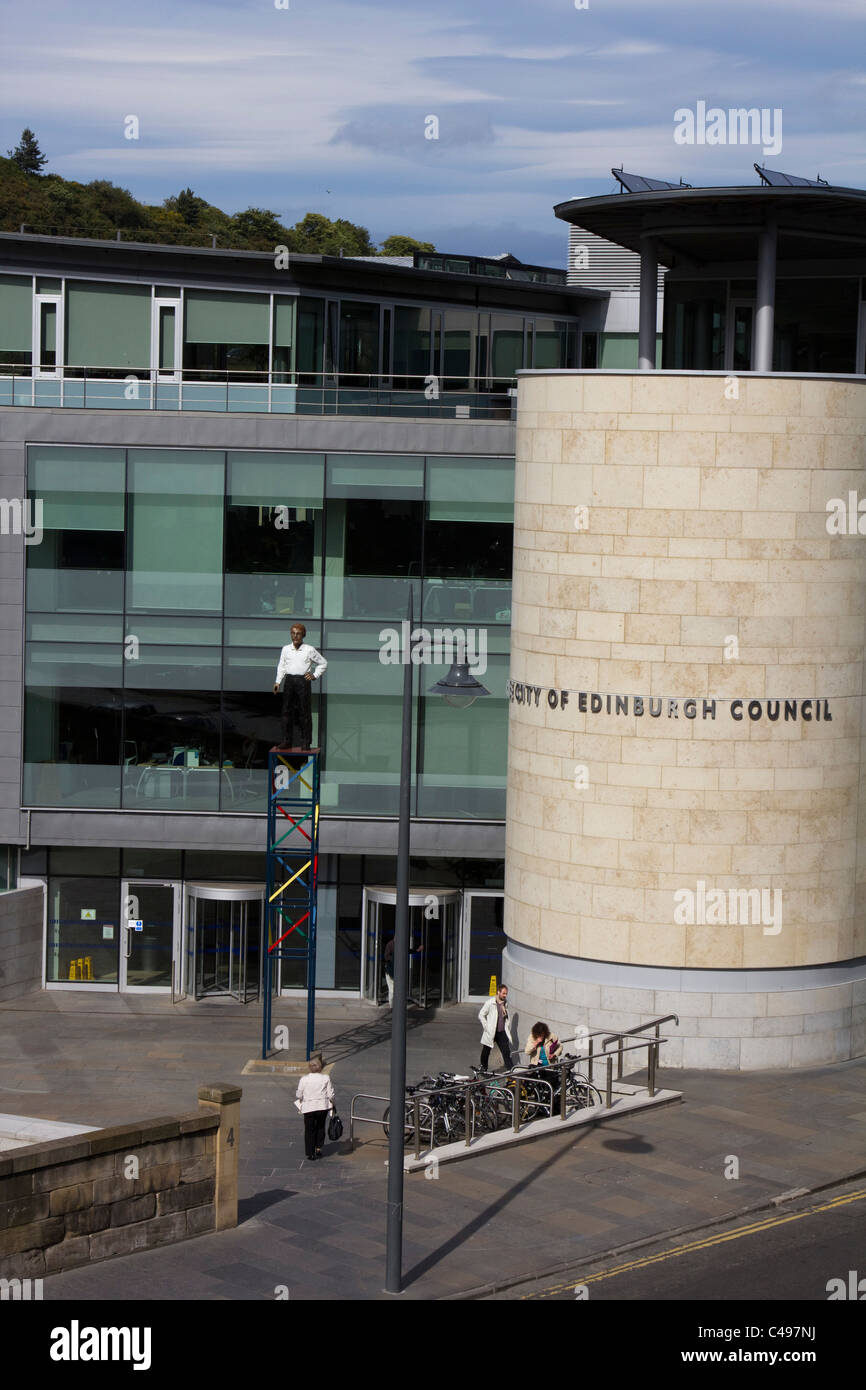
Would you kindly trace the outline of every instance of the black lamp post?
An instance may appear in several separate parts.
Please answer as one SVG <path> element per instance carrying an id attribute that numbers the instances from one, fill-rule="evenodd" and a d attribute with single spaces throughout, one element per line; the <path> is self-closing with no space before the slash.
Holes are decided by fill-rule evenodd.
<path id="1" fill-rule="evenodd" d="M 411 740 L 412 724 L 412 651 L 405 654 L 403 692 L 401 762 L 397 859 L 390 1090 L 390 1108 L 386 1248 L 386 1292 L 402 1293 L 402 1255 L 404 1128 L 409 951 L 410 810 L 412 776 Z M 470 675 L 464 651 L 457 651 L 461 660 L 453 664 L 447 676 L 433 686 L 429 693 L 441 694 L 453 705 L 464 709 L 489 692 Z M 410 646 L 414 621 L 414 598 L 410 581 L 408 613 Z"/>

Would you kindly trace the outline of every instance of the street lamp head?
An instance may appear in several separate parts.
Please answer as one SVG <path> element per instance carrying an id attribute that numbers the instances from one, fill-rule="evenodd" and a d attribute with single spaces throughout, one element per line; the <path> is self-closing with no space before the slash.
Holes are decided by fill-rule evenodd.
<path id="1" fill-rule="evenodd" d="M 473 704 L 477 698 L 490 695 L 489 691 L 472 676 L 467 662 L 454 662 L 447 675 L 430 688 L 428 693 L 442 695 L 447 703 L 457 708 L 467 708 Z"/>

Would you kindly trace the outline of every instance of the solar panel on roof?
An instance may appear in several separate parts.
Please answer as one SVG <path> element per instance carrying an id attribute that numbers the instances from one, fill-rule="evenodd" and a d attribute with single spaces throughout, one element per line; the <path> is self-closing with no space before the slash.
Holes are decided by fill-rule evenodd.
<path id="1" fill-rule="evenodd" d="M 765 185 L 775 187 L 795 186 L 810 187 L 829 187 L 828 181 L 824 180 L 819 177 L 814 181 L 803 177 L 767 169 L 755 163 L 754 167 Z"/>
<path id="2" fill-rule="evenodd" d="M 625 173 L 622 169 L 618 170 L 614 168 L 611 172 L 620 183 L 624 191 L 629 192 L 663 191 L 692 187 L 681 180 L 677 183 L 652 178 L 635 174 Z"/>

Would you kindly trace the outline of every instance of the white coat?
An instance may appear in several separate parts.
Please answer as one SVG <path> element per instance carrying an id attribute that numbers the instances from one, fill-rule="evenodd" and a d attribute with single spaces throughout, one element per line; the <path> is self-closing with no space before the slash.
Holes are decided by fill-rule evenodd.
<path id="1" fill-rule="evenodd" d="M 482 1025 L 483 1031 L 481 1042 L 481 1047 L 493 1047 L 495 1042 L 495 1036 L 498 1020 L 498 1008 L 496 996 L 491 996 L 484 1004 L 477 1015 Z M 505 1017 L 504 1030 L 510 1043 L 514 1046 L 514 1040 L 511 1030 L 512 1026 L 510 1018 Z"/>
<path id="2" fill-rule="evenodd" d="M 323 1072 L 303 1074 L 298 1082 L 296 1106 L 303 1113 L 333 1109 L 335 1097 L 334 1088 L 329 1076 Z"/>

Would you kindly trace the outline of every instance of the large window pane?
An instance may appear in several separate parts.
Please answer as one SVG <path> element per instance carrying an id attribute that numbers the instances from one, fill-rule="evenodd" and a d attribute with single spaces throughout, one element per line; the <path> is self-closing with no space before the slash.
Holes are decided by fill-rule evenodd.
<path id="1" fill-rule="evenodd" d="M 324 455 L 303 454 L 230 453 L 228 457 L 225 602 L 227 615 L 277 615 L 304 620 L 317 616 L 321 598 Z"/>
<path id="2" fill-rule="evenodd" d="M 510 619 L 511 595 L 513 494 L 514 474 L 512 460 L 432 457 L 427 461 L 427 509 L 425 532 L 424 622 L 447 620 L 475 623 L 507 623 Z"/>
<path id="3" fill-rule="evenodd" d="M 33 502 L 42 501 L 42 543 L 27 547 L 28 607 L 31 611 L 120 611 L 123 590 L 125 458 L 123 450 L 42 446 L 32 446 L 28 451 L 28 493 Z"/>
<path id="4" fill-rule="evenodd" d="M 46 977 L 53 982 L 73 981 L 77 984 L 117 982 L 120 929 L 120 884 L 117 878 L 58 877 L 51 876 L 48 887 L 48 924 L 46 958 Z"/>
<path id="5" fill-rule="evenodd" d="M 515 377 L 518 370 L 524 367 L 524 326 L 522 318 L 496 314 L 492 314 L 491 319 L 491 376 L 496 380 L 507 382 Z"/>
<path id="6" fill-rule="evenodd" d="M 398 388 L 420 390 L 424 388 L 425 378 L 431 373 L 430 350 L 431 321 L 429 308 L 397 306 L 394 312 L 394 360 L 393 364 L 394 386 Z"/>
<path id="7" fill-rule="evenodd" d="M 423 458 L 394 456 L 329 455 L 327 465 L 328 513 L 326 543 L 325 611 L 327 617 L 403 617 L 407 610 L 409 580 L 420 575 L 423 504 Z"/>
<path id="8" fill-rule="evenodd" d="M 267 809 L 267 778 L 269 749 L 281 742 L 280 697 L 258 689 L 225 695 L 223 706 L 223 756 L 222 807 L 224 811 L 265 813 Z"/>
<path id="9" fill-rule="evenodd" d="M 145 376 L 150 366 L 151 295 L 149 286 L 126 284 L 98 284 L 72 281 L 67 283 L 66 328 L 67 344 L 66 367 L 114 369 L 116 374 L 137 373 Z"/>
<path id="10" fill-rule="evenodd" d="M 123 782 L 123 808 L 152 809 L 167 811 L 218 810 L 221 777 L 219 696 L 182 690 L 171 692 L 160 690 L 126 690 L 125 695 L 125 732 Z"/>
<path id="11" fill-rule="evenodd" d="M 304 296 L 300 296 L 298 304 L 297 368 L 299 373 L 298 381 L 302 384 L 322 386 L 324 339 L 324 300 Z"/>
<path id="12" fill-rule="evenodd" d="M 129 456 L 130 501 L 130 544 L 127 609 L 199 612 L 219 612 L 222 605 L 223 515 L 224 466 L 222 454 L 163 450 L 132 450 Z"/>
<path id="13" fill-rule="evenodd" d="M 447 670 L 443 667 L 423 667 L 422 753 L 418 775 L 418 815 L 451 818 L 502 819 L 505 812 L 508 714 L 504 688 L 508 670 L 508 655 L 488 655 L 485 669 L 476 676 L 491 693 L 466 709 L 452 708 L 443 698 L 425 693 Z"/>
<path id="14" fill-rule="evenodd" d="M 470 310 L 446 309 L 444 316 L 443 386 L 444 390 L 466 390 L 474 383 L 475 367 L 475 337 L 477 329 L 477 314 Z"/>
<path id="15" fill-rule="evenodd" d="M 370 374 L 377 375 L 379 370 L 379 305 L 360 302 L 342 301 L 340 327 L 340 372 L 348 375 L 348 379 L 340 383 L 348 387 L 370 387 Z"/>
<path id="16" fill-rule="evenodd" d="M 403 666 L 381 664 L 377 650 L 369 652 L 328 652 L 326 735 L 325 757 L 323 763 L 321 802 L 324 811 L 360 815 L 395 814 L 397 810 L 400 773 L 402 690 Z"/>
<path id="17" fill-rule="evenodd" d="M 26 805 L 116 808 L 120 805 L 121 698 L 118 690 L 66 685 L 29 687 L 25 696 L 24 739 L 24 801 Z"/>
<path id="18" fill-rule="evenodd" d="M 29 370 L 32 348 L 32 281 L 30 276 L 11 276 L 1 275 L 0 280 L 0 374 L 7 374 L 16 371 Z"/>
<path id="19" fill-rule="evenodd" d="M 124 654 L 125 684 L 134 687 L 216 691 L 220 690 L 222 625 L 219 618 L 183 617 L 152 617 L 139 614 L 130 617 L 124 637 Z"/>
<path id="20" fill-rule="evenodd" d="M 726 285 L 724 281 L 689 282 L 666 280 L 664 298 L 663 362 L 664 368 L 681 368 L 703 370 L 722 370 L 724 366 L 724 350 Z M 618 366 L 619 362 L 608 362 L 605 356 L 602 365 Z"/>
<path id="21" fill-rule="evenodd" d="M 856 373 L 857 318 L 859 309 L 858 282 L 855 278 L 828 278 L 805 280 L 781 279 L 776 281 L 774 371 L 812 373 Z"/>

